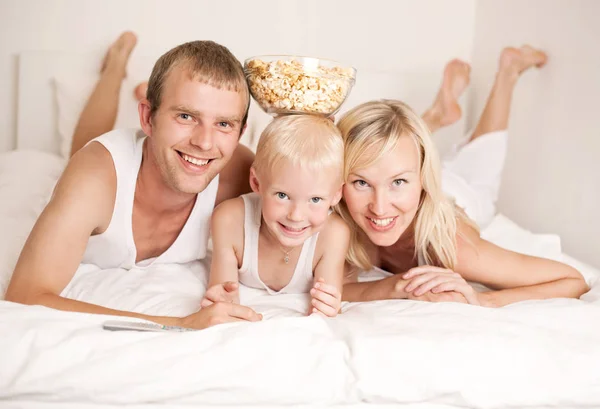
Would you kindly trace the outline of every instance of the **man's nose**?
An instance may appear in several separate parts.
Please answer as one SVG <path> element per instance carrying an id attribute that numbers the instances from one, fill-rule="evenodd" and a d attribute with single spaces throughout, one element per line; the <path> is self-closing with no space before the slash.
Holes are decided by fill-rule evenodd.
<path id="1" fill-rule="evenodd" d="M 197 125 L 194 130 L 191 139 L 191 143 L 199 147 L 203 150 L 207 151 L 212 149 L 213 145 L 213 139 L 214 139 L 213 135 L 212 130 L 202 125 Z"/>

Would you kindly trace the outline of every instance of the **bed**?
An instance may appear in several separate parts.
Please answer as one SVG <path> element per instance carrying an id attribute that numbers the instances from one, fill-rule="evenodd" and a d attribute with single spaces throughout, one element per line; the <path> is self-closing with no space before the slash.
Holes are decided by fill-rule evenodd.
<path id="1" fill-rule="evenodd" d="M 245 407 L 317 407 L 334 405 L 339 407 L 484 408 L 600 407 L 600 272 L 562 253 L 558 236 L 533 234 L 499 214 L 481 233 L 492 242 L 519 251 L 565 261 L 579 269 L 593 288 L 579 300 L 562 299 L 522 302 L 497 309 L 450 303 L 426 303 L 407 300 L 344 304 L 343 313 L 334 320 L 304 315 L 308 299 L 297 295 L 270 296 L 258 290 L 242 288 L 241 299 L 266 317 L 261 323 L 223 325 L 197 332 L 167 333 L 109 332 L 102 329 L 105 316 L 56 311 L 40 306 L 24 306 L 0 300 L 0 406 L 42 408 L 110 408 L 124 405 L 135 408 L 160 406 Z M 18 150 L 0 155 L 0 197 L 11 199 L 0 202 L 0 288 L 2 295 L 23 243 L 64 167 L 53 86 L 55 75 L 74 63 L 72 57 L 33 53 L 20 56 Z M 102 270 L 90 265 L 82 268 L 62 294 L 109 307 L 159 315 L 184 315 L 196 310 L 206 284 L 207 262 L 195 262 L 190 264 L 120 270 Z M 381 278 L 387 273 L 377 270 L 363 274 L 364 280 Z M 40 121 L 27 121 L 26 109 L 38 111 Z"/>

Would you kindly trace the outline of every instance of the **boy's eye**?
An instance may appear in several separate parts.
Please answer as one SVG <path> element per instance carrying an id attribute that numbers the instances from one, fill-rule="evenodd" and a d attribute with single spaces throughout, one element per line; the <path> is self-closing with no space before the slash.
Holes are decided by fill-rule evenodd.
<path id="1" fill-rule="evenodd" d="M 287 198 L 288 197 L 285 193 L 281 192 L 277 192 L 279 193 L 276 193 L 277 197 L 282 200 Z"/>
<path id="2" fill-rule="evenodd" d="M 322 201 L 322 198 L 318 197 L 313 197 L 312 199 L 311 197 L 311 202 L 315 204 L 317 204 Z"/>

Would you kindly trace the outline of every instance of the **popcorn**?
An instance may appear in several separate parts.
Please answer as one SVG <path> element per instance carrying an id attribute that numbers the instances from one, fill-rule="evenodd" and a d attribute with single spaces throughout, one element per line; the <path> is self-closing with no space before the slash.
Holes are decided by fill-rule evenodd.
<path id="1" fill-rule="evenodd" d="M 246 75 L 252 96 L 267 113 L 276 113 L 297 112 L 328 115 L 332 114 L 340 107 L 350 90 L 354 82 L 354 70 L 350 68 L 320 66 L 317 59 L 307 58 L 304 64 L 297 60 L 286 60 L 264 61 L 257 58 L 246 61 L 245 68 Z"/>

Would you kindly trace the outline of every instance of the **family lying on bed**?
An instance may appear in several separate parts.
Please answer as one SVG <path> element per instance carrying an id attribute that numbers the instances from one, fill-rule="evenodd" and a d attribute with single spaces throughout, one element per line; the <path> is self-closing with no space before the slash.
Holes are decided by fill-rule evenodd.
<path id="1" fill-rule="evenodd" d="M 137 42 L 134 35 L 126 32 L 109 48 L 98 83 L 81 116 L 73 141 L 73 155 L 24 246 L 6 295 L 6 300 L 64 310 L 144 318 L 166 325 L 202 328 L 224 322 L 261 320 L 261 316 L 248 307 L 239 305 L 238 283 L 277 293 L 311 293 L 309 312 L 331 317 L 339 313 L 341 302 L 407 298 L 434 302 L 451 301 L 494 307 L 523 300 L 580 296 L 589 289 L 578 271 L 562 263 L 507 251 L 480 238 L 476 222 L 444 192 L 443 172 L 452 172 L 452 166 L 442 167 L 429 133 L 460 118 L 457 100 L 468 84 L 469 66 L 455 59 L 447 65 L 439 94 L 431 108 L 420 118 L 406 104 L 388 99 L 359 105 L 344 115 L 336 126 L 328 119 L 312 116 L 286 116 L 273 119 L 261 136 L 254 161 L 250 150 L 237 143 L 246 126 L 250 98 L 242 66 L 227 48 L 210 41 L 193 41 L 172 49 L 157 61 L 139 105 L 141 131 L 111 130 L 115 122 L 119 92 L 129 54 Z M 213 254 L 209 285 L 199 311 L 186 317 L 160 317 L 115 310 L 60 296 L 82 262 L 105 268 L 143 268 L 151 264 L 188 262 L 206 257 L 210 228 L 213 240 Z M 546 63 L 545 53 L 529 47 L 505 49 L 501 54 L 496 79 L 479 123 L 462 150 L 475 145 L 474 154 L 488 155 L 486 141 L 505 141 L 512 93 L 521 72 Z M 496 198 L 503 157 L 496 169 L 473 169 L 484 176 L 474 190 L 486 192 L 491 202 Z M 376 266 L 395 274 L 375 282 L 358 282 L 358 273 Z M 467 281 L 481 283 L 492 291 L 476 292 Z"/>

